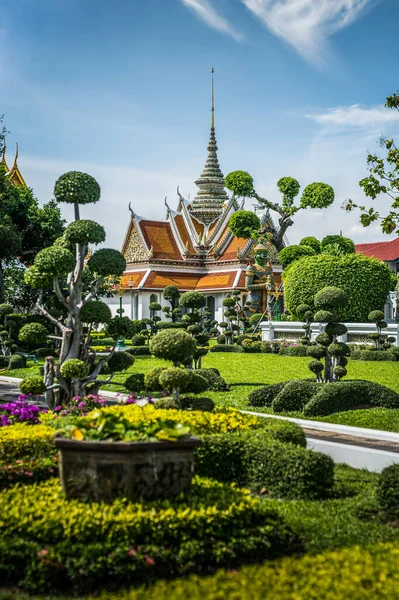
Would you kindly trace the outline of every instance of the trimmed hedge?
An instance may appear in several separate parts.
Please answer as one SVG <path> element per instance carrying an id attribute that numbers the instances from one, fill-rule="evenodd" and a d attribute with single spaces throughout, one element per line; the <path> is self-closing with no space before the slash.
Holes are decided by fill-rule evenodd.
<path id="1" fill-rule="evenodd" d="M 379 384 L 372 382 L 358 380 L 360 381 L 342 381 L 329 384 L 323 384 L 321 389 L 308 403 L 304 408 L 304 414 L 308 416 L 323 416 L 338 412 L 369 406 L 380 406 L 388 408 L 399 408 L 399 394 L 388 388 Z"/>
<path id="2" fill-rule="evenodd" d="M 394 464 L 384 469 L 379 476 L 376 493 L 378 501 L 386 517 L 393 519 L 399 519 L 399 464 Z"/>
<path id="3" fill-rule="evenodd" d="M 286 381 L 277 383 L 258 388 L 252 391 L 248 396 L 248 404 L 252 406 L 260 407 L 265 406 L 271 406 L 274 399 L 284 387 L 287 383 Z"/>
<path id="4" fill-rule="evenodd" d="M 304 407 L 321 388 L 323 384 L 318 383 L 314 381 L 300 380 L 288 382 L 274 399 L 272 403 L 273 412 L 303 411 Z"/>
<path id="5" fill-rule="evenodd" d="M 307 346 L 281 346 L 279 350 L 279 354 L 281 355 L 302 357 L 307 356 Z"/>
<path id="6" fill-rule="evenodd" d="M 162 581 L 148 588 L 133 589 L 116 594 L 102 595 L 103 600 L 214 600 L 218 599 L 235 600 L 378 600 L 395 600 L 399 586 L 399 547 L 394 544 L 379 544 L 365 549 L 357 546 L 313 555 L 306 555 L 300 558 L 286 558 L 276 563 L 242 567 L 239 572 L 219 570 L 215 575 L 206 578 L 195 575 L 170 582 Z M 94 595 L 87 600 L 98 600 Z"/>
<path id="7" fill-rule="evenodd" d="M 225 380 L 218 374 L 212 369 L 196 369 L 195 373 L 205 378 L 208 384 L 208 389 L 211 391 L 217 391 L 221 392 L 228 391 L 229 387 Z"/>
<path id="8" fill-rule="evenodd" d="M 46 425 L 32 425 L 22 423 L 0 428 L 0 460 L 7 460 L 45 457 L 54 453 L 54 445 L 53 441 L 54 429 Z"/>
<path id="9" fill-rule="evenodd" d="M 135 356 L 150 356 L 151 354 L 149 346 L 145 345 L 143 346 L 137 346 L 130 349 L 130 354 L 134 355 Z"/>
<path id="10" fill-rule="evenodd" d="M 299 498 L 316 499 L 328 496 L 334 484 L 334 463 L 330 457 L 290 444 L 283 444 L 271 438 L 269 432 L 262 430 L 256 431 L 204 436 L 202 444 L 195 451 L 197 473 L 202 476 L 211 477 L 224 482 L 234 482 L 239 485 L 244 485 L 257 492 L 265 489 L 274 496 L 290 499 Z"/>
<path id="11" fill-rule="evenodd" d="M 132 504 L 120 499 L 109 505 L 66 500 L 57 481 L 3 491 L 0 495 L 2 526 L 0 536 L 0 578 L 3 585 L 16 585 L 27 590 L 37 592 L 72 589 L 81 593 L 112 584 L 113 587 L 173 577 L 191 572 L 208 573 L 221 567 L 236 568 L 243 563 L 275 558 L 303 550 L 303 546 L 299 538 L 276 511 L 244 490 L 196 477 L 190 493 L 181 496 L 172 503 L 168 501 Z"/>
<path id="12" fill-rule="evenodd" d="M 216 344 L 211 347 L 209 351 L 212 352 L 243 352 L 243 348 L 242 347 L 237 345 L 221 344 Z"/>
<path id="13" fill-rule="evenodd" d="M 391 351 L 375 350 L 358 350 L 351 352 L 350 358 L 353 360 L 372 361 L 396 361 L 398 357 L 395 353 Z"/>

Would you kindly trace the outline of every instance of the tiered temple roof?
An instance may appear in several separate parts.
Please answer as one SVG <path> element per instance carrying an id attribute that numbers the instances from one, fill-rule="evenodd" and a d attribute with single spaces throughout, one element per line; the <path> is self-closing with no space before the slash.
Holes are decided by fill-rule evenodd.
<path id="1" fill-rule="evenodd" d="M 214 84 L 212 75 L 212 115 L 207 159 L 202 174 L 195 182 L 199 190 L 192 202 L 185 199 L 177 187 L 178 200 L 176 210 L 172 209 L 165 200 L 167 212 L 165 220 L 152 220 L 136 215 L 130 207 L 131 217 L 122 250 L 127 262 L 127 269 L 122 279 L 123 286 L 135 290 L 145 289 L 152 290 L 162 290 L 168 285 L 174 285 L 182 291 L 197 290 L 206 292 L 239 289 L 244 290 L 245 270 L 251 258 L 254 241 L 234 237 L 229 227 L 230 216 L 244 205 L 233 195 L 230 199 L 225 189 L 224 177 L 219 165 L 214 122 Z M 268 210 L 261 216 L 262 230 L 275 231 L 275 227 Z M 281 270 L 276 251 L 275 256 L 271 257 L 274 264 L 275 280 L 279 283 Z"/>
<path id="2" fill-rule="evenodd" d="M 0 162 L 0 164 L 5 170 L 7 176 L 13 184 L 18 186 L 27 187 L 27 185 L 21 173 L 17 163 L 18 157 L 18 144 L 16 144 L 16 153 L 13 165 L 10 170 L 8 166 L 6 160 L 6 144 L 4 147 Z"/>

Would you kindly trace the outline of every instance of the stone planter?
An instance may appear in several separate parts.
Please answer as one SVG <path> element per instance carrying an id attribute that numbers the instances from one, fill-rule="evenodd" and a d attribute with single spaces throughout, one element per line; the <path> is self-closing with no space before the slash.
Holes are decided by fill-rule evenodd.
<path id="1" fill-rule="evenodd" d="M 117 498 L 126 498 L 131 501 L 170 498 L 188 490 L 194 473 L 194 449 L 202 443 L 198 438 L 194 437 L 174 442 L 133 442 L 79 441 L 55 437 L 55 444 L 60 454 L 60 476 L 64 492 L 68 499 L 97 502 L 111 502 Z"/>

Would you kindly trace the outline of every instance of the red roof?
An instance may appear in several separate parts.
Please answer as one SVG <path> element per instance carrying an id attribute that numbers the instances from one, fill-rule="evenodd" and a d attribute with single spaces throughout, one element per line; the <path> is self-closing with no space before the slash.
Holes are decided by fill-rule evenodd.
<path id="1" fill-rule="evenodd" d="M 357 244 L 355 247 L 357 252 L 359 252 L 367 256 L 374 257 L 384 261 L 396 261 L 399 257 L 399 238 L 390 241 L 373 243 Z"/>

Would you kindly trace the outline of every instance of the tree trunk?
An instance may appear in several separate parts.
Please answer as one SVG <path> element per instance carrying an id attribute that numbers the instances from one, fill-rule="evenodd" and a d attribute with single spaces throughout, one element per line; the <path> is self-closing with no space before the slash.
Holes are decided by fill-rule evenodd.
<path id="1" fill-rule="evenodd" d="M 1 259 L 0 262 L 0 304 L 3 303 L 4 303 L 4 286 L 3 267 Z"/>

